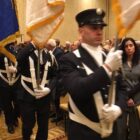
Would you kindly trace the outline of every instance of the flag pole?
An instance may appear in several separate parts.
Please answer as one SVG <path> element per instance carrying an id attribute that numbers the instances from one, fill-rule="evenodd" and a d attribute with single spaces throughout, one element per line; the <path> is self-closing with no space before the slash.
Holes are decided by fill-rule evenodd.
<path id="1" fill-rule="evenodd" d="M 115 79 L 116 71 L 113 71 L 112 73 L 111 82 L 108 94 L 108 105 L 109 107 L 113 104 L 115 103 L 116 89 L 116 80 Z M 113 129 L 113 124 L 115 123 L 111 122 L 112 123 L 108 122 L 104 122 L 104 120 L 101 120 L 100 124 L 101 122 L 101 129 L 102 127 L 101 132 L 101 136 L 102 138 L 106 136 L 107 132 L 109 134 L 111 134 Z M 114 51 L 117 50 L 118 42 L 118 34 L 116 34 L 114 48 L 115 48 Z"/>
<path id="2" fill-rule="evenodd" d="M 116 91 L 116 80 L 115 79 L 116 71 L 113 71 L 112 74 L 111 80 L 111 84 L 109 89 L 108 100 L 108 105 L 110 106 L 115 103 Z M 106 126 L 109 132 L 112 133 L 113 123 L 108 123 Z M 118 34 L 116 34 L 114 47 L 115 47 L 114 51 L 117 50 L 118 46 L 117 48 L 118 44 Z"/>
<path id="3" fill-rule="evenodd" d="M 109 107 L 110 106 L 115 103 L 115 99 L 116 93 L 115 88 L 116 90 L 116 80 L 115 79 L 116 71 L 113 71 L 111 79 L 111 84 L 109 89 L 108 102 Z M 115 38 L 115 42 L 114 47 L 115 47 L 114 51 L 117 50 L 118 46 L 118 33 L 117 33 Z"/>
<path id="4" fill-rule="evenodd" d="M 40 89 L 40 49 L 41 48 L 37 47 L 38 53 L 37 66 L 37 88 Z"/>

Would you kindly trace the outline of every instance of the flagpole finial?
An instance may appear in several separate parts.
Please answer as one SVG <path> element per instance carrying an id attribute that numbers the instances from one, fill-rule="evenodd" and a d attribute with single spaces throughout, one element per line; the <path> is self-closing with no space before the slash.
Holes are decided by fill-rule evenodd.
<path id="1" fill-rule="evenodd" d="M 96 11 L 97 14 L 100 15 L 103 13 L 103 12 L 101 8 L 97 8 Z"/>

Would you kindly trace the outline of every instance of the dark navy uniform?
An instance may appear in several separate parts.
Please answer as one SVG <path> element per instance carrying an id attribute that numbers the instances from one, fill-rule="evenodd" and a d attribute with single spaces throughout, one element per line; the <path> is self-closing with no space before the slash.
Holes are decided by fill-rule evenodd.
<path id="1" fill-rule="evenodd" d="M 13 133 L 14 133 L 14 125 L 17 125 L 18 118 L 19 114 L 19 110 L 17 102 L 17 95 L 19 91 L 18 91 L 20 76 L 18 72 L 13 73 L 9 73 L 8 67 L 11 66 L 17 67 L 17 64 L 12 63 L 5 55 L 1 54 L 0 55 L 0 101 L 2 105 L 3 110 L 5 115 L 5 120 L 6 124 L 8 127 L 8 132 Z M 16 55 L 16 52 L 15 52 L 13 47 L 12 44 L 10 44 L 6 46 L 6 48 L 7 50 L 14 55 Z"/>
<path id="2" fill-rule="evenodd" d="M 115 132 L 116 134 L 116 130 L 115 124 L 113 128 L 113 133 L 110 133 L 107 138 L 103 138 L 102 128 L 100 121 L 101 118 L 102 108 L 108 100 L 108 86 L 110 83 L 109 73 L 104 69 L 103 65 L 105 54 L 101 51 L 101 47 L 99 46 L 102 35 L 102 29 L 106 25 L 103 20 L 105 13 L 100 9 L 87 9 L 77 14 L 76 19 L 78 23 L 79 28 L 79 32 L 81 39 L 81 46 L 79 46 L 77 50 L 68 53 L 63 56 L 60 61 L 60 73 L 62 77 L 62 82 L 66 90 L 69 94 L 69 113 L 68 136 L 68 140 L 111 140 L 116 139 Z"/>
<path id="3" fill-rule="evenodd" d="M 34 71 L 35 77 L 38 77 L 37 72 L 38 74 L 37 68 L 38 70 L 38 57 L 37 52 L 38 52 L 35 46 L 31 43 L 29 43 L 19 52 L 18 57 L 19 68 L 21 75 L 21 83 L 22 83 L 21 87 L 21 91 L 18 97 L 19 102 L 20 106 L 22 121 L 22 131 L 23 139 L 25 140 L 29 140 L 32 133 L 32 130 L 35 124 L 36 120 L 37 120 L 38 129 L 36 137 L 36 140 L 46 140 L 48 136 L 48 118 L 50 106 L 50 94 L 47 95 L 39 99 L 36 99 L 34 95 L 35 95 L 33 82 L 31 81 L 35 79 L 32 79 L 31 68 L 30 64 L 29 57 L 33 60 L 34 66 Z M 46 52 L 43 50 L 40 56 L 40 63 L 39 67 L 40 67 L 39 77 L 41 82 L 44 77 L 45 67 L 47 62 L 49 62 L 49 67 L 47 67 L 47 74 L 45 78 L 44 88 L 45 87 L 49 87 L 49 83 L 47 81 L 53 77 L 55 73 L 56 67 L 55 63 L 54 63 L 50 53 Z"/>
<path id="4" fill-rule="evenodd" d="M 93 97 L 93 93 L 99 90 L 101 91 L 103 100 L 104 100 L 104 103 L 107 103 L 107 99 L 108 89 L 107 85 L 110 84 L 110 80 L 108 76 L 103 68 L 98 66 L 91 56 L 81 47 L 79 47 L 80 55 L 81 53 L 81 58 L 77 58 L 73 53 L 69 53 L 62 58 L 60 67 L 61 73 L 63 76 L 63 83 L 66 89 L 69 93 L 72 99 L 80 111 L 88 118 L 92 121 L 95 122 L 99 122 L 99 119 L 95 103 Z M 86 126 L 80 124 L 70 119 L 68 133 L 69 140 L 86 140 L 88 137 L 88 140 L 99 140 L 101 139 L 100 134 L 97 133 Z M 95 73 L 91 74 L 92 75 L 87 76 L 86 72 L 82 65 L 82 61 L 83 62 L 92 69 Z M 111 137 L 106 140 L 110 140 L 114 137 Z M 70 107 L 70 112 L 72 111 Z"/>

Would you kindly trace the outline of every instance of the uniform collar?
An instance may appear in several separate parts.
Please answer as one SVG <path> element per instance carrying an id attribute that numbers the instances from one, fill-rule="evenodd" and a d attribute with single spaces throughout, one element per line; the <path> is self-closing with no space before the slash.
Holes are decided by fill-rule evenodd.
<path id="1" fill-rule="evenodd" d="M 99 46 L 95 47 L 85 43 L 81 43 L 83 44 L 81 46 L 90 54 L 92 58 L 94 58 L 99 66 L 101 66 L 103 64 L 102 53 L 101 54 L 102 51 L 101 46 Z"/>

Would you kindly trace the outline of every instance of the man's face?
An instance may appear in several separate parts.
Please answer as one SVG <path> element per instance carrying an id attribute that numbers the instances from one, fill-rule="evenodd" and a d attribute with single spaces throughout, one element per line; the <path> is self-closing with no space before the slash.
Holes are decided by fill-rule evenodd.
<path id="1" fill-rule="evenodd" d="M 46 42 L 45 47 L 48 51 L 53 50 L 53 48 L 49 43 L 48 45 Z"/>
<path id="2" fill-rule="evenodd" d="M 85 43 L 86 43 L 92 46 L 96 47 L 101 44 L 103 37 L 103 26 L 99 25 L 93 25 L 95 26 L 91 25 L 86 25 L 84 26 L 79 28 L 79 32 L 82 39 L 82 42 Z"/>

